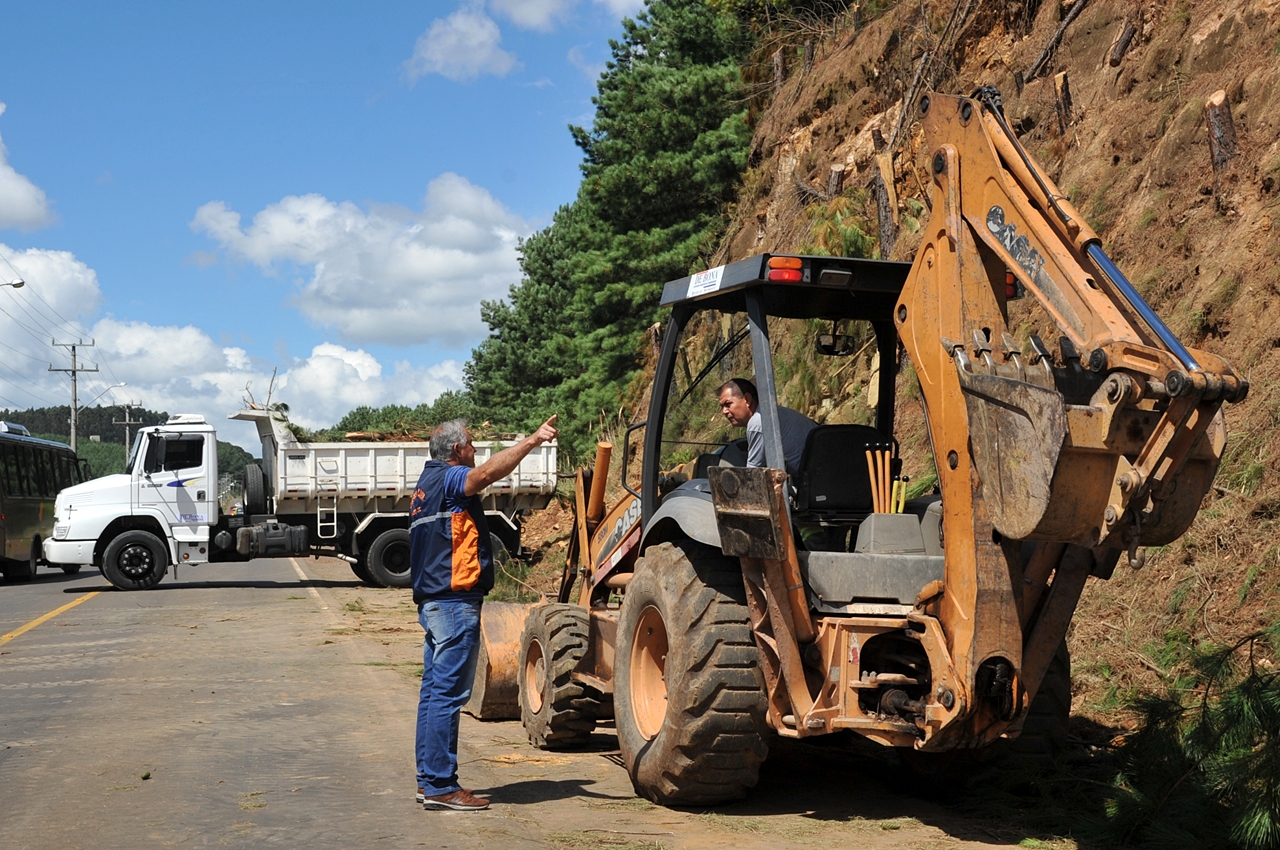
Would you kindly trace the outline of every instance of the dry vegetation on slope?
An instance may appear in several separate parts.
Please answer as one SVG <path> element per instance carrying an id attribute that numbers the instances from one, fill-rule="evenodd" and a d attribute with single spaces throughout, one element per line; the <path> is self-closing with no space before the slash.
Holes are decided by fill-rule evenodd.
<path id="1" fill-rule="evenodd" d="M 1192 530 L 1179 542 L 1152 554 L 1143 573 L 1120 569 L 1111 581 L 1088 587 L 1072 635 L 1077 677 L 1076 709 L 1113 725 L 1128 725 L 1121 708 L 1135 692 L 1180 684 L 1196 646 L 1227 643 L 1280 619 L 1280 487 L 1272 460 L 1280 453 L 1280 381 L 1280 325 L 1273 317 L 1280 302 L 1280 242 L 1271 231 L 1280 200 L 1280 3 L 1269 0 L 1166 1 L 1087 0 L 1039 75 L 1022 82 L 1061 24 L 1062 5 L 1034 1 L 1027 4 L 977 3 L 951 3 L 897 4 L 864 26 L 848 14 L 819 32 L 798 26 L 758 53 L 761 80 L 778 45 L 788 62 L 788 79 L 776 94 L 761 86 L 748 173 L 716 263 L 764 251 L 799 251 L 822 243 L 834 220 L 875 235 L 875 213 L 866 188 L 876 173 L 877 148 L 892 152 L 901 234 L 889 258 L 909 260 L 919 239 L 910 232 L 923 207 L 927 177 L 918 129 L 900 118 L 902 99 L 918 73 L 941 91 L 967 94 L 980 85 L 996 85 L 1025 147 L 1040 160 L 1102 237 L 1109 252 L 1185 343 L 1225 356 L 1253 385 L 1247 402 L 1227 408 L 1229 448 L 1215 487 Z M 1238 153 L 1216 176 L 1211 165 L 1203 105 L 1218 90 L 1226 90 L 1235 122 Z M 802 379 L 785 384 L 785 398 L 814 412 L 840 392 L 815 363 L 807 384 L 817 390 L 797 399 Z M 1075 102 L 1064 133 L 1056 113 L 1053 76 L 1065 70 Z M 900 402 L 900 433 L 921 433 L 923 420 L 909 395 Z M 1129 23 L 1135 31 L 1129 49 L 1115 67 L 1107 62 L 1114 40 Z M 927 470 L 926 442 L 903 440 L 909 466 Z M 845 166 L 844 190 L 837 198 L 826 194 L 832 165 Z M 813 42 L 813 63 L 806 70 L 803 43 Z M 1273 647 L 1258 659 L 1273 665 Z"/>

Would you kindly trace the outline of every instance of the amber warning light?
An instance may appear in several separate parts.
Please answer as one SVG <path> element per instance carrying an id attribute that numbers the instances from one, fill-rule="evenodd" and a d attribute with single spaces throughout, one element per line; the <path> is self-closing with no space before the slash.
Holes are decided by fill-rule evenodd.
<path id="1" fill-rule="evenodd" d="M 770 258 L 768 262 L 769 269 L 768 280 L 772 281 L 793 282 L 798 282 L 802 280 L 802 274 L 803 261 L 797 257 L 790 257 L 776 256 Z"/>

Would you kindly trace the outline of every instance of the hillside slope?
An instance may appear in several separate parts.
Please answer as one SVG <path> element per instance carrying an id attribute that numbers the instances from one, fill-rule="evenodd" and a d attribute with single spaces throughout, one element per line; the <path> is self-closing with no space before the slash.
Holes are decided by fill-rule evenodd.
<path id="1" fill-rule="evenodd" d="M 1280 195 L 1280 61 L 1280 1 L 1206 0 L 1198 2 L 1086 0 L 1037 76 L 1029 73 L 1061 25 L 1064 8 L 1051 0 L 1014 4 L 961 1 L 894 5 L 873 21 L 859 21 L 853 11 L 821 28 L 795 26 L 757 54 L 758 77 L 767 79 L 773 50 L 780 45 L 789 76 L 780 89 L 755 94 L 756 117 L 749 168 L 716 264 L 764 251 L 796 252 L 814 246 L 819 228 L 855 205 L 865 230 L 874 234 L 875 211 L 864 188 L 876 172 L 877 147 L 893 153 L 900 233 L 890 258 L 909 260 L 920 238 L 911 232 L 929 184 L 918 126 L 900 120 L 902 99 L 918 77 L 942 92 L 967 94 L 980 85 L 997 85 L 1024 146 L 1039 159 L 1101 236 L 1110 254 L 1185 344 L 1222 355 L 1253 384 L 1248 401 L 1227 408 L 1228 450 L 1218 480 L 1193 529 L 1177 543 L 1152 554 L 1142 574 L 1121 568 L 1110 583 L 1094 582 L 1086 591 L 1072 639 L 1077 671 L 1076 709 L 1117 724 L 1127 719 L 1115 710 L 1129 694 L 1178 681 L 1195 646 L 1230 641 L 1280 619 L 1280 491 L 1272 460 L 1280 449 L 1280 397 L 1275 376 L 1280 365 L 1280 326 L 1271 315 L 1280 297 L 1280 242 L 1272 232 Z M 1216 176 L 1211 166 L 1204 103 L 1217 90 L 1226 90 L 1234 118 L 1238 152 Z M 1054 75 L 1065 70 L 1075 104 L 1063 133 L 1055 109 Z M 1107 61 L 1114 42 L 1128 24 L 1135 31 L 1127 51 L 1114 67 Z M 919 406 L 902 401 L 900 429 L 922 431 Z M 844 165 L 844 192 L 836 198 L 826 193 L 832 165 Z M 804 61 L 806 40 L 813 44 L 811 63 Z"/>

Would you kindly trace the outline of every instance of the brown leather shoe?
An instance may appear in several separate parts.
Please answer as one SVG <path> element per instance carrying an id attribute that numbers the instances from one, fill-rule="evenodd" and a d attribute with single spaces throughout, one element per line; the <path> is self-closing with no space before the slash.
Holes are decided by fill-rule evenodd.
<path id="1" fill-rule="evenodd" d="M 425 810 L 442 810 L 475 811 L 487 809 L 490 803 L 487 799 L 476 797 L 468 789 L 461 789 L 443 795 L 425 796 L 423 804 Z"/>

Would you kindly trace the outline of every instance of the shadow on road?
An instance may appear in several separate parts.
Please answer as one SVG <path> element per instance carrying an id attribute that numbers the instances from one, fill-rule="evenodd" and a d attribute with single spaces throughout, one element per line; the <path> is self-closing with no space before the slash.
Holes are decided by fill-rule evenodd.
<path id="1" fill-rule="evenodd" d="M 912 820 L 938 828 L 954 839 L 1017 846 L 1037 833 L 1016 824 L 978 818 L 953 810 L 954 799 L 913 774 L 891 753 L 854 737 L 816 743 L 774 738 L 757 786 L 743 800 L 714 807 L 716 813 L 733 817 L 764 817 L 772 815 L 789 815 L 827 822 L 865 821 L 879 824 L 884 831 L 902 828 L 896 824 Z"/>
<path id="2" fill-rule="evenodd" d="M 58 570 L 42 567 L 30 581 L 18 581 L 6 579 L 3 583 L 11 585 L 50 584 L 56 584 L 77 581 L 86 577 L 86 572 L 70 574 Z"/>
<path id="3" fill-rule="evenodd" d="M 486 796 L 494 803 L 513 804 L 535 804 L 565 799 L 586 798 L 615 801 L 635 799 L 631 795 L 619 796 L 598 793 L 587 789 L 586 786 L 595 784 L 594 780 L 552 780 L 537 779 L 516 782 L 485 789 L 476 789 L 476 793 Z"/>
<path id="4" fill-rule="evenodd" d="M 169 581 L 143 592 L 152 593 L 193 589 L 277 588 L 282 589 L 325 588 L 367 588 L 361 581 L 354 579 L 350 581 L 318 580 L 279 581 L 259 580 L 231 581 L 205 581 L 199 582 Z M 116 592 L 117 588 L 109 584 L 104 585 L 82 586 L 65 590 L 66 593 L 81 593 L 93 591 Z M 139 592 L 137 591 L 119 591 L 123 592 Z"/>

